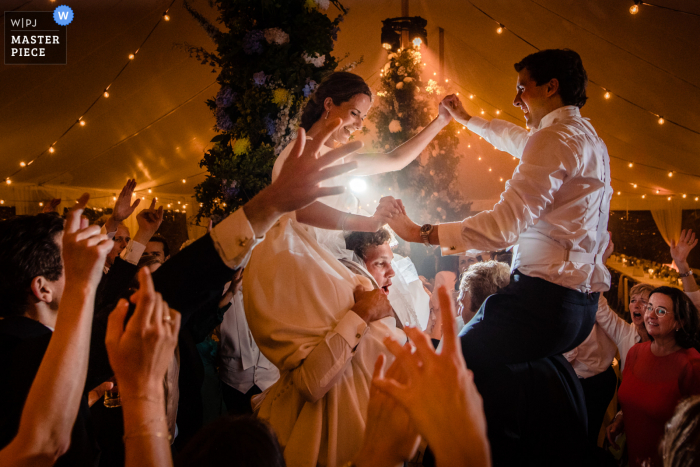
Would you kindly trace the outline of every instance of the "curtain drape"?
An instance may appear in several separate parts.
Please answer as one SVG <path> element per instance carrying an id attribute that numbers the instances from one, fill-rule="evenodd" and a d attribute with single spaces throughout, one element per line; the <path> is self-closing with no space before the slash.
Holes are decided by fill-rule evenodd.
<path id="1" fill-rule="evenodd" d="M 651 211 L 652 215 L 657 227 L 666 243 L 670 246 L 671 239 L 677 242 L 680 236 L 682 221 L 682 210 L 680 201 L 674 199 L 655 206 Z"/>

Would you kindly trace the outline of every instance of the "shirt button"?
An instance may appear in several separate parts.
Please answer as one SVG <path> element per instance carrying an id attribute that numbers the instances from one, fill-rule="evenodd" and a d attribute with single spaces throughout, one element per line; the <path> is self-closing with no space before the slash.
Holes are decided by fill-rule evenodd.
<path id="1" fill-rule="evenodd" d="M 457 248 L 454 246 L 450 246 L 450 250 L 454 250 Z"/>
<path id="2" fill-rule="evenodd" d="M 361 338 L 361 334 L 357 333 L 359 334 L 356 334 L 356 338 L 359 338 L 357 339 Z"/>

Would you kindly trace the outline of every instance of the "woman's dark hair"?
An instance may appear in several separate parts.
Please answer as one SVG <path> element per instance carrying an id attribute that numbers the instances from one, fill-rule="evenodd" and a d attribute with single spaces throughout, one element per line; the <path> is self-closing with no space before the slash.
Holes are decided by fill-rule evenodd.
<path id="1" fill-rule="evenodd" d="M 550 49 L 537 52 L 527 56 L 513 66 L 517 72 L 527 69 L 531 78 L 540 86 L 547 83 L 552 79 L 557 79 L 559 84 L 558 92 L 564 105 L 574 105 L 580 108 L 584 106 L 587 100 L 586 91 L 588 80 L 580 55 L 575 51 L 568 49 Z"/>
<path id="2" fill-rule="evenodd" d="M 177 467 L 223 466 L 238 467 L 286 467 L 281 449 L 276 436 L 270 426 L 264 421 L 254 416 L 233 416 L 229 415 L 218 418 L 203 428 L 189 441 L 175 461 Z"/>
<path id="3" fill-rule="evenodd" d="M 652 290 L 649 296 L 650 301 L 653 295 L 659 293 L 668 296 L 673 301 L 673 311 L 675 319 L 680 323 L 680 327 L 678 331 L 673 333 L 677 344 L 683 348 L 691 348 L 697 344 L 699 322 L 697 309 L 693 303 L 684 292 L 676 288 L 667 286 L 663 286 Z"/>
<path id="4" fill-rule="evenodd" d="M 43 213 L 33 216 L 19 216 L 0 222 L 0 295 L 3 299 L 3 304 L 0 316 L 22 315 L 26 310 L 31 292 L 30 286 L 33 279 L 38 276 L 42 276 L 52 282 L 58 280 L 62 274 L 62 264 L 61 251 L 55 237 L 64 229 L 64 219 L 53 213 Z"/>
<path id="5" fill-rule="evenodd" d="M 354 96 L 358 94 L 365 94 L 372 100 L 372 93 L 369 87 L 362 77 L 352 73 L 346 72 L 334 72 L 322 81 L 317 88 L 304 108 L 301 119 L 301 127 L 308 131 L 310 130 L 314 123 L 320 119 L 324 112 L 324 103 L 326 98 L 330 97 L 336 106 L 348 101 Z"/>
<path id="6" fill-rule="evenodd" d="M 698 448 L 700 444 L 700 396 L 695 395 L 682 401 L 678 404 L 675 414 L 666 426 L 665 435 L 661 444 L 660 448 L 664 463 L 664 467 L 700 467 L 700 452 Z"/>

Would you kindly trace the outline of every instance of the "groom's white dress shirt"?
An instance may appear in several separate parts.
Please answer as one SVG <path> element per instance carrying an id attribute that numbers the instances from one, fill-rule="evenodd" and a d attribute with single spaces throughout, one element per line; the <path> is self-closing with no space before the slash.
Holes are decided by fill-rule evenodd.
<path id="1" fill-rule="evenodd" d="M 492 210 L 483 212 L 459 222 L 441 224 L 439 228 L 440 245 L 444 254 L 456 254 L 471 250 L 480 251 L 497 251 L 516 244 L 512 267 L 527 275 L 541 278 L 556 284 L 583 292 L 605 291 L 609 288 L 610 276 L 601 259 L 608 242 L 607 226 L 611 193 L 608 149 L 587 120 L 582 118 L 577 106 L 564 106 L 553 111 L 543 118 L 539 127 L 531 132 L 506 121 L 496 119 L 489 121 L 473 116 L 468 123 L 468 128 L 488 141 L 497 148 L 508 152 L 521 160 L 499 201 Z"/>

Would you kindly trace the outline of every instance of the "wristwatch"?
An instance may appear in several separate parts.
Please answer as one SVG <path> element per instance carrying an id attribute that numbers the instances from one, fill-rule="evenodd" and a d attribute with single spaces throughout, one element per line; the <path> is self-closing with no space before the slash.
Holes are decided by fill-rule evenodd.
<path id="1" fill-rule="evenodd" d="M 423 241 L 424 244 L 429 247 L 431 245 L 429 241 L 429 237 L 434 228 L 434 226 L 430 224 L 424 224 L 420 229 L 420 236 Z"/>

